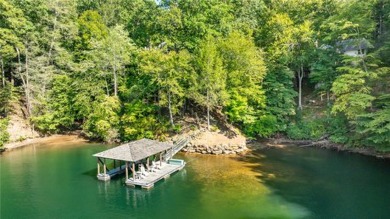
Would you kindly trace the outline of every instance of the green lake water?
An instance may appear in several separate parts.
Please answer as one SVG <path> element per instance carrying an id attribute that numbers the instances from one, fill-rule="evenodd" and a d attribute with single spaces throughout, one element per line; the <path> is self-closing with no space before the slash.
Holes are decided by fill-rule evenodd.
<path id="1" fill-rule="evenodd" d="M 166 180 L 156 184 L 152 190 L 144 190 L 125 186 L 123 176 L 105 183 L 96 180 L 96 159 L 90 155 L 108 148 L 108 146 L 92 144 L 71 145 L 31 146 L 5 153 L 0 156 L 0 183 L 1 189 L 0 218 L 141 218 L 167 218 L 171 219 L 182 218 L 299 218 L 390 218 L 390 161 L 357 155 L 312 148 L 293 148 L 256 150 L 243 157 L 228 157 L 203 155 L 179 154 L 175 157 L 188 161 L 186 167 Z"/>

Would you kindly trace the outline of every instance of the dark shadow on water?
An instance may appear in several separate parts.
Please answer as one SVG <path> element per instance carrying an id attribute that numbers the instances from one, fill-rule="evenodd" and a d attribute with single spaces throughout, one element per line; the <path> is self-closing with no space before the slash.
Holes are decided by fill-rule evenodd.
<path id="1" fill-rule="evenodd" d="M 239 161 L 251 164 L 252 171 L 260 174 L 257 177 L 259 181 L 265 184 L 274 194 L 279 196 L 291 203 L 295 203 L 310 210 L 314 218 L 388 218 L 390 211 L 389 205 L 390 201 L 390 160 L 381 160 L 376 158 L 360 155 L 315 148 L 306 148 L 290 147 L 279 149 L 272 148 L 266 149 L 257 149 L 244 156 L 233 158 Z"/>
<path id="2" fill-rule="evenodd" d="M 95 169 L 97 168 L 93 169 L 83 172 L 82 175 L 88 176 L 91 177 L 96 178 L 97 174 L 97 169 Z"/>

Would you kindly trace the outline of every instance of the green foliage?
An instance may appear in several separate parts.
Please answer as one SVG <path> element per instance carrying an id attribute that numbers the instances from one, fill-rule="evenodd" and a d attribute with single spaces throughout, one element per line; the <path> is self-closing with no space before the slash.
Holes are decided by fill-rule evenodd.
<path id="1" fill-rule="evenodd" d="M 266 22 L 264 26 L 257 37 L 257 40 L 260 45 L 265 48 L 266 65 L 268 70 L 264 80 L 263 86 L 265 91 L 266 101 L 266 112 L 271 115 L 277 117 L 276 130 L 280 132 L 285 131 L 290 119 L 295 113 L 296 106 L 295 99 L 297 93 L 294 89 L 293 83 L 294 73 L 295 69 L 291 70 L 288 66 L 291 61 L 291 51 L 290 47 L 294 45 L 294 37 L 295 27 L 294 22 L 289 14 L 282 11 L 271 11 L 266 19 Z"/>
<path id="2" fill-rule="evenodd" d="M 120 110 L 120 102 L 117 97 L 107 96 L 105 95 L 98 98 L 94 103 L 92 107 L 92 113 L 88 116 L 86 121 L 83 126 L 83 130 L 88 137 L 101 140 L 108 142 L 112 142 L 118 139 L 119 135 L 119 128 L 120 118 L 119 114 Z"/>
<path id="3" fill-rule="evenodd" d="M 310 81 L 316 84 L 316 88 L 318 92 L 330 92 L 332 85 L 339 73 L 336 69 L 341 62 L 341 58 L 339 54 L 335 50 L 328 48 L 324 48 L 316 51 L 315 58 L 314 57 L 315 62 L 313 63 L 311 68 Z"/>
<path id="4" fill-rule="evenodd" d="M 342 115 L 339 114 L 334 116 L 330 115 L 329 114 L 326 120 L 326 130 L 329 135 L 330 135 L 329 140 L 335 143 L 346 144 L 349 142 L 350 138 L 349 123 L 346 117 Z"/>
<path id="5" fill-rule="evenodd" d="M 78 20 L 79 32 L 79 40 L 78 47 L 81 49 L 91 49 L 92 45 L 91 46 L 91 41 L 92 39 L 99 40 L 103 39 L 108 35 L 109 31 L 107 27 L 104 24 L 101 17 L 98 12 L 90 10 L 86 10 L 88 11 L 83 12 L 79 18 Z"/>
<path id="6" fill-rule="evenodd" d="M 286 132 L 293 139 L 316 139 L 326 132 L 332 141 L 354 145 L 362 144 L 384 149 L 389 143 L 389 109 L 386 97 L 389 93 L 390 21 L 389 5 L 386 1 L 367 0 L 353 0 L 349 1 L 325 0 L 210 1 L 206 0 L 186 1 L 179 0 L 161 1 L 126 0 L 96 1 L 79 0 L 33 1 L 0 0 L 0 60 L 1 68 L 0 113 L 3 117 L 10 113 L 10 107 L 14 101 L 22 101 L 27 110 L 25 114 L 34 124 L 36 128 L 45 133 L 54 133 L 82 128 L 88 137 L 105 141 L 128 140 L 143 138 L 164 138 L 168 131 L 180 132 L 181 126 L 175 126 L 174 122 L 196 111 L 200 119 L 207 118 L 209 127 L 214 127 L 213 119 L 224 120 L 238 126 L 250 137 L 268 137 L 277 132 Z M 302 96 L 308 94 L 315 99 L 316 93 L 311 94 L 313 83 L 321 94 L 326 92 L 333 114 L 324 116 L 325 108 L 318 105 L 318 112 L 310 112 L 303 107 Z M 344 42 L 351 42 L 357 47 L 362 41 L 368 48 L 368 54 L 355 57 L 342 56 Z M 299 106 L 299 122 L 293 123 L 296 112 L 296 98 Z"/>
<path id="7" fill-rule="evenodd" d="M 4 0 L 0 0 L 0 21 L 1 19 L 0 28 L 0 55 L 1 61 L 6 60 L 13 58 L 17 55 L 15 49 L 15 47 L 23 48 L 23 45 L 19 36 L 24 34 L 25 28 L 27 21 L 22 10 L 18 8 L 13 4 L 9 1 Z"/>
<path id="8" fill-rule="evenodd" d="M 269 137 L 277 131 L 278 131 L 277 126 L 277 120 L 275 116 L 271 115 L 263 115 L 265 116 L 261 116 L 258 118 L 253 122 L 248 124 L 244 124 L 244 132 L 247 136 L 252 138 L 261 137 L 261 138 L 265 137 Z"/>
<path id="9" fill-rule="evenodd" d="M 194 86 L 196 90 L 193 94 L 194 99 L 201 105 L 206 106 L 212 109 L 217 106 L 225 106 L 227 97 L 226 86 L 226 79 L 227 75 L 223 65 L 221 56 L 218 52 L 218 48 L 217 47 L 218 43 L 217 39 L 208 34 L 206 39 L 200 44 L 197 53 L 197 74 L 198 72 L 197 84 Z"/>
<path id="10" fill-rule="evenodd" d="M 333 84 L 332 89 L 337 98 L 333 107 L 333 112 L 344 112 L 349 119 L 354 119 L 366 109 L 371 106 L 371 102 L 375 99 L 370 93 L 372 89 L 368 86 L 367 81 L 371 74 L 363 70 L 348 66 L 342 67 L 338 69 L 344 73 L 336 79 Z"/>
<path id="11" fill-rule="evenodd" d="M 223 66 L 223 60 L 218 50 L 218 42 L 216 38 L 209 34 L 200 44 L 198 50 L 197 49 L 196 64 L 197 77 L 195 83 L 191 90 L 191 98 L 195 100 L 195 102 L 207 109 L 207 126 L 210 131 L 210 111 L 214 110 L 219 106 L 225 106 L 228 98 L 228 94 L 226 89 L 227 73 Z"/>
<path id="12" fill-rule="evenodd" d="M 298 140 L 306 139 L 304 140 L 317 140 L 321 137 L 325 135 L 326 131 L 326 128 L 324 123 L 323 120 L 319 119 L 313 119 L 315 120 L 305 121 L 306 122 L 300 121 L 296 123 L 291 123 L 287 129 L 286 134 L 287 132 L 287 136 L 291 139 Z"/>
<path id="13" fill-rule="evenodd" d="M 57 75 L 53 80 L 50 91 L 47 106 L 47 111 L 39 115 L 32 118 L 33 123 L 35 124 L 37 129 L 45 133 L 54 133 L 65 130 L 69 130 L 73 128 L 75 117 L 75 112 L 73 108 L 73 101 L 72 99 L 75 95 L 73 90 L 71 78 L 65 75 Z"/>
<path id="14" fill-rule="evenodd" d="M 265 96 L 267 97 L 266 102 L 266 111 L 277 118 L 277 122 L 275 125 L 277 131 L 285 131 L 289 122 L 290 118 L 296 114 L 295 109 L 296 104 L 294 99 L 297 95 L 296 91 L 294 91 L 292 83 L 293 72 L 286 67 L 277 65 L 279 66 L 272 66 L 269 70 L 265 78 L 264 84 L 265 92 L 266 90 Z"/>
<path id="15" fill-rule="evenodd" d="M 18 93 L 15 87 L 10 83 L 6 82 L 6 86 L 1 88 L 0 91 L 0 116 L 6 116 L 12 109 L 11 103 L 14 102 L 18 101 L 18 97 L 19 97 Z"/>
<path id="16" fill-rule="evenodd" d="M 364 141 L 365 141 L 367 145 L 374 146 L 379 146 L 382 150 L 387 149 L 385 150 L 390 150 L 390 95 L 386 94 L 388 95 L 383 95 L 379 97 L 376 103 L 379 105 L 377 110 L 373 112 L 365 114 L 359 116 L 357 120 L 357 125 L 358 133 L 365 137 Z"/>
<path id="17" fill-rule="evenodd" d="M 156 116 L 158 108 L 152 105 L 148 105 L 140 101 L 136 101 L 138 102 L 124 104 L 123 114 L 121 118 L 121 139 L 124 141 L 128 141 L 137 139 L 146 138 L 157 139 L 155 138 L 164 139 L 165 137 L 165 133 L 167 130 L 167 126 L 166 121 Z"/>
<path id="18" fill-rule="evenodd" d="M 177 53 L 173 51 L 167 52 L 160 50 L 147 50 L 140 53 L 140 68 L 143 73 L 151 78 L 151 83 L 155 85 L 159 91 L 158 95 L 159 97 L 158 105 L 168 108 L 170 113 L 171 125 L 174 126 L 173 117 L 178 111 L 184 100 L 185 90 L 184 85 L 187 83 L 188 77 L 193 71 L 192 67 L 189 64 L 191 60 L 190 54 L 184 50 Z"/>
<path id="19" fill-rule="evenodd" d="M 256 119 L 261 113 L 265 106 L 265 96 L 261 84 L 266 72 L 266 68 L 261 51 L 256 48 L 252 39 L 238 32 L 233 32 L 223 41 L 220 49 L 222 54 L 224 64 L 224 68 L 227 72 L 226 90 L 229 95 L 229 99 L 227 99 L 225 111 L 231 121 L 235 123 L 249 124 L 254 123 Z"/>
<path id="20" fill-rule="evenodd" d="M 118 81 L 120 81 L 120 77 L 123 73 L 125 65 L 129 64 L 131 60 L 131 56 L 130 56 L 134 49 L 133 45 L 131 41 L 127 36 L 127 34 L 122 26 L 118 25 L 108 30 L 108 34 L 101 39 L 97 38 L 91 40 L 91 52 L 87 53 L 89 58 L 94 61 L 95 67 L 95 72 L 99 74 L 100 77 L 105 78 L 107 83 L 107 78 L 113 78 L 111 79 L 113 86 L 114 96 L 118 96 Z"/>
<path id="21" fill-rule="evenodd" d="M 5 143 L 7 143 L 9 139 L 9 133 L 7 132 L 8 120 L 7 118 L 0 118 L 0 147 L 3 147 Z"/>

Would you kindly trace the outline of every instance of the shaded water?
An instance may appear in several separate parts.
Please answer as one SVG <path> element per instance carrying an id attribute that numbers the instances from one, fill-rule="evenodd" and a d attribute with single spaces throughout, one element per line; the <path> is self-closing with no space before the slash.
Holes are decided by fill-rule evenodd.
<path id="1" fill-rule="evenodd" d="M 1 218 L 134 218 L 384 218 L 390 214 L 390 162 L 361 156 L 316 149 L 307 149 L 295 148 L 259 150 L 240 158 L 230 157 L 181 154 L 177 156 L 189 162 L 184 170 L 157 184 L 150 190 L 134 189 L 123 184 L 123 176 L 106 183 L 96 180 L 96 161 L 91 155 L 109 147 L 102 145 L 86 144 L 27 147 L 1 155 L 0 172 L 1 191 L 0 214 Z"/>

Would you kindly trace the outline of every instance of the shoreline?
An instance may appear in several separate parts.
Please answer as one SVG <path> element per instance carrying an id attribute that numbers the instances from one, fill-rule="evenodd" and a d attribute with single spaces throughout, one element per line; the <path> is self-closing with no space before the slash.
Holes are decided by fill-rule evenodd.
<path id="1" fill-rule="evenodd" d="M 338 152 L 346 152 L 358 154 L 368 156 L 374 157 L 380 159 L 390 159 L 390 152 L 381 153 L 371 148 L 364 147 L 358 148 L 349 148 L 343 145 L 330 142 L 329 140 L 320 140 L 316 141 L 308 140 L 294 140 L 281 138 L 279 139 L 269 139 L 259 140 L 252 143 L 257 144 L 265 145 L 257 148 L 274 148 L 297 147 L 313 147 L 320 148 L 337 151 Z M 252 145 L 254 144 L 249 144 Z"/>
<path id="2" fill-rule="evenodd" d="M 65 144 L 74 143 L 84 143 L 88 142 L 88 139 L 83 138 L 79 135 L 73 134 L 57 134 L 55 135 L 26 139 L 22 141 L 18 142 L 11 142 L 4 145 L 1 149 L 1 153 L 4 152 L 11 151 L 16 149 L 34 145 L 39 144 L 50 144 L 67 143 Z"/>
<path id="3" fill-rule="evenodd" d="M 324 148 L 330 150 L 361 154 L 361 155 L 374 157 L 380 159 L 390 159 L 390 153 L 381 153 L 371 148 L 349 148 L 344 146 L 344 145 L 333 143 L 327 140 L 311 141 L 313 140 L 294 140 L 282 138 L 275 139 L 265 139 L 257 140 L 253 141 L 248 144 L 247 150 L 271 148 L 299 147 L 311 147 Z M 5 144 L 1 149 L 0 147 L 0 153 L 11 151 L 16 149 L 34 145 L 39 144 L 59 144 L 82 143 L 86 143 L 90 141 L 77 134 L 57 134 L 55 135 L 47 136 L 28 139 L 18 142 L 13 142 Z"/>

